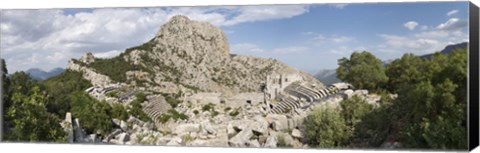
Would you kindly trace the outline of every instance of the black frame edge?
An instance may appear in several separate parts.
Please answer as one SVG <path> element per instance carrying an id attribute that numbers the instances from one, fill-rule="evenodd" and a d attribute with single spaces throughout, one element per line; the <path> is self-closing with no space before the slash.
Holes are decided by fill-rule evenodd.
<path id="1" fill-rule="evenodd" d="M 479 24 L 479 9 L 474 3 L 470 2 L 469 9 L 469 77 L 469 87 L 468 116 L 468 129 L 469 149 L 470 151 L 476 148 L 479 144 L 479 84 Z"/>

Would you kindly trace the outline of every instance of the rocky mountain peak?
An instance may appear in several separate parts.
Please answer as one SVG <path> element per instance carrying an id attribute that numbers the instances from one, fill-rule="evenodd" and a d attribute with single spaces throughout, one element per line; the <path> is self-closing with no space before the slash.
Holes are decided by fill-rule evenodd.
<path id="1" fill-rule="evenodd" d="M 178 52 L 187 54 L 192 55 L 203 55 L 214 56 L 216 55 L 225 57 L 229 56 L 229 48 L 228 41 L 224 33 L 220 28 L 216 27 L 209 23 L 191 20 L 187 16 L 178 15 L 172 17 L 166 24 L 162 25 L 160 29 L 157 33 L 154 39 L 157 45 L 168 47 L 166 48 L 171 48 L 173 52 Z"/>
<path id="2" fill-rule="evenodd" d="M 236 55 L 230 55 L 227 37 L 220 28 L 216 27 L 209 23 L 200 21 L 191 20 L 184 16 L 178 15 L 171 18 L 168 22 L 161 26 L 155 37 L 149 41 L 141 45 L 127 49 L 125 52 L 116 57 L 108 59 L 97 59 L 88 53 L 78 61 L 72 60 L 67 67 L 69 69 L 83 72 L 84 78 L 90 81 L 94 86 L 104 86 L 110 83 L 123 83 L 138 87 L 142 87 L 147 91 L 172 94 L 183 93 L 212 92 L 222 93 L 224 95 L 234 95 L 239 93 L 254 92 L 258 92 L 262 90 L 262 86 L 270 75 L 278 76 L 294 76 L 298 80 L 303 80 L 322 88 L 323 84 L 311 76 L 304 72 L 291 67 L 274 59 L 267 59 L 248 56 Z"/>
<path id="3" fill-rule="evenodd" d="M 95 58 L 93 54 L 91 52 L 87 52 L 85 55 L 80 58 L 80 61 L 86 64 L 89 64 L 95 62 Z"/>

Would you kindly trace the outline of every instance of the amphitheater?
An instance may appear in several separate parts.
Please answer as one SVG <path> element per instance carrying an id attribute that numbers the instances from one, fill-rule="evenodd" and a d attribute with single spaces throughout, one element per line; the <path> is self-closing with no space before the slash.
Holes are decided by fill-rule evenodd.
<path id="1" fill-rule="evenodd" d="M 268 95 L 267 99 L 270 109 L 268 113 L 280 114 L 281 113 L 291 113 L 298 114 L 298 109 L 306 109 L 313 104 L 320 102 L 327 97 L 335 94 L 342 90 L 352 89 L 351 85 L 344 83 L 337 83 L 329 86 L 320 90 L 312 89 L 315 86 L 309 87 L 308 83 L 302 81 L 298 79 L 294 76 L 293 78 L 287 78 L 293 76 L 284 76 L 280 75 L 273 77 L 281 81 L 276 81 L 268 80 L 272 77 L 267 78 L 266 93 L 274 93 L 272 94 L 266 94 Z M 290 82 L 286 82 L 285 80 L 295 80 Z M 267 90 L 274 90 L 273 92 Z"/>

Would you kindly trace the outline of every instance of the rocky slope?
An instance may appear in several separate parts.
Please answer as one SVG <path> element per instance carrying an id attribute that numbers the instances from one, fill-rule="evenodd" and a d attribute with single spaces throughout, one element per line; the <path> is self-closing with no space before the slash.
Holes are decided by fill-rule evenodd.
<path id="1" fill-rule="evenodd" d="M 141 103 L 142 111 L 153 121 L 143 120 L 138 116 L 129 114 L 129 120 L 112 119 L 117 128 L 106 136 L 99 136 L 94 133 L 86 133 L 82 131 L 81 122 L 69 113 L 62 125 L 69 134 L 69 141 L 83 143 L 140 144 L 163 145 L 255 147 L 280 147 L 291 146 L 299 148 L 307 146 L 302 141 L 301 123 L 306 115 L 306 111 L 298 115 L 278 114 L 267 114 L 264 108 L 268 107 L 265 103 L 265 89 L 280 90 L 288 83 L 299 81 L 312 88 L 324 88 L 323 84 L 312 76 L 276 60 L 230 54 L 229 50 L 228 41 L 223 32 L 209 23 L 193 21 L 183 16 L 174 16 L 170 21 L 163 25 L 154 38 L 144 44 L 128 49 L 118 56 L 108 59 L 99 59 L 88 53 L 80 59 L 72 59 L 68 64 L 67 69 L 82 72 L 84 78 L 92 83 L 93 87 L 86 90 L 89 95 L 100 101 L 104 100 L 110 104 L 115 103 L 124 105 L 130 113 L 133 108 L 133 103 L 137 98 L 134 93 L 142 92 L 146 94 L 146 100 Z M 334 96 L 326 103 L 337 103 L 343 96 Z M 269 82 L 274 85 L 270 88 L 266 84 Z"/>
<path id="2" fill-rule="evenodd" d="M 115 82 L 120 82 L 130 84 L 136 86 L 144 86 L 148 90 L 161 93 L 196 92 L 220 92 L 226 95 L 231 95 L 242 92 L 251 92 L 260 91 L 260 86 L 265 80 L 267 75 L 278 73 L 295 73 L 301 75 L 305 81 L 311 82 L 318 85 L 318 87 L 323 87 L 323 84 L 305 72 L 298 70 L 276 60 L 230 54 L 229 50 L 228 41 L 222 30 L 206 22 L 201 22 L 193 21 L 184 16 L 173 16 L 171 20 L 162 26 L 154 38 L 142 45 L 128 49 L 120 55 L 111 59 L 93 59 L 87 62 L 86 60 L 72 60 L 68 66 L 70 69 L 81 70 L 89 73 L 91 77 L 90 69 L 102 75 L 113 77 L 117 75 L 124 75 L 123 79 L 111 79 Z M 126 62 L 122 68 L 122 72 L 109 74 L 101 71 L 99 68 L 111 67 L 116 70 L 121 66 L 101 65 L 101 61 L 108 64 L 105 60 L 115 60 L 118 62 Z M 99 82 L 94 78 L 86 79 L 95 82 Z"/>

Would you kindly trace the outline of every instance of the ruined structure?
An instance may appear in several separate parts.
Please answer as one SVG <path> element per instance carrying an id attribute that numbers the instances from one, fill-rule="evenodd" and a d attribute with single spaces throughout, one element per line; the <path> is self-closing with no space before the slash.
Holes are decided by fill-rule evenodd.
<path id="1" fill-rule="evenodd" d="M 328 87 L 305 72 L 298 70 L 276 60 L 230 54 L 227 39 L 221 30 L 208 23 L 193 21 L 183 16 L 175 16 L 160 29 L 154 38 L 142 45 L 128 49 L 116 59 L 131 67 L 114 74 L 125 75 L 125 82 L 114 82 L 108 75 L 94 69 L 91 64 L 96 62 L 93 54 L 88 53 L 80 59 L 69 61 L 67 69 L 81 72 L 84 78 L 92 83 L 93 87 L 84 90 L 91 96 L 102 102 L 121 104 L 130 112 L 132 107 L 130 103 L 136 99 L 135 93 L 143 92 L 148 98 L 141 103 L 142 110 L 152 121 L 142 120 L 137 116 L 129 114 L 129 120 L 111 119 L 116 127 L 109 135 L 103 136 L 101 141 L 93 134 L 83 133 L 80 125 L 81 121 L 70 115 L 64 124 L 65 130 L 73 137 L 68 141 L 95 143 L 164 145 L 241 147 L 277 147 L 278 137 L 283 137 L 286 144 L 298 148 L 308 147 L 302 142 L 303 136 L 302 126 L 309 109 L 318 104 L 332 103 L 336 104 L 350 95 L 359 94 L 365 97 L 364 92 L 350 90 L 351 86 L 345 83 L 337 83 Z M 181 101 L 177 104 L 171 104 L 170 97 L 176 97 L 175 102 Z"/>

